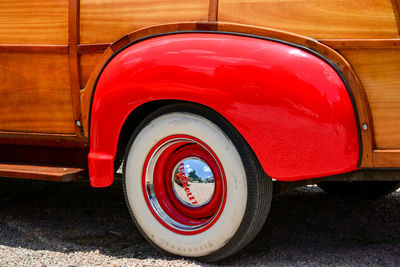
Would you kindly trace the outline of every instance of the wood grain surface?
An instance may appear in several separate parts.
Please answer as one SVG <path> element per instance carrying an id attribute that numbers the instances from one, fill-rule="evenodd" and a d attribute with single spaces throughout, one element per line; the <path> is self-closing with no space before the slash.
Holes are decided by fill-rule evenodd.
<path id="1" fill-rule="evenodd" d="M 154 1 L 126 0 L 120 0 L 117 4 L 112 0 L 81 0 L 80 16 L 81 26 L 81 38 L 80 36 L 81 43 L 111 43 L 128 33 L 143 27 L 159 24 L 180 21 L 195 21 L 208 20 L 209 12 L 209 0 L 193 0 L 189 1 L 185 0 L 167 1 L 158 0 Z"/>
<path id="2" fill-rule="evenodd" d="M 373 126 L 375 137 L 375 142 L 376 148 L 400 148 L 400 50 L 396 49 L 365 49 L 363 50 L 344 50 L 340 51 L 349 61 L 357 73 L 365 89 L 371 110 L 373 122 Z"/>
<path id="3" fill-rule="evenodd" d="M 219 0 L 218 11 L 218 21 L 233 22 L 278 29 L 296 33 L 315 38 L 397 38 L 399 35 L 391 0 L 354 0 L 352 1 L 344 0 L 255 0 L 249 1 L 243 0 Z"/>
<path id="4" fill-rule="evenodd" d="M 100 57 L 91 72 L 87 83 L 86 82 L 86 87 L 82 90 L 80 91 L 81 109 L 82 125 L 83 123 L 84 132 L 85 136 L 88 136 L 89 128 L 89 127 L 88 120 L 89 122 L 90 105 L 92 94 L 92 90 L 94 87 L 95 82 L 97 78 L 97 77 L 105 63 L 108 59 L 111 55 L 112 57 L 113 52 L 110 47 L 100 56 Z"/>
<path id="5" fill-rule="evenodd" d="M 82 54 L 79 56 L 80 68 L 80 87 L 83 88 L 85 87 L 91 73 L 99 59 L 102 55 L 102 53 L 92 53 L 90 54 Z"/>
<path id="6" fill-rule="evenodd" d="M 103 53 L 110 45 L 110 43 L 96 43 L 92 44 L 79 44 L 78 47 L 78 53 L 81 54 Z"/>
<path id="7" fill-rule="evenodd" d="M 74 123 L 72 113 L 71 93 L 69 85 L 69 67 L 68 54 L 28 53 L 0 53 L 0 96 L 0 131 L 7 131 L 37 132 L 58 133 L 74 133 Z"/>
<path id="8" fill-rule="evenodd" d="M 45 146 L 49 147 L 84 148 L 88 148 L 88 142 L 87 138 L 76 138 L 76 134 L 60 134 L 38 133 L 33 133 L 4 131 L 0 131 L 0 146 L 7 145 L 30 146 Z"/>
<path id="9" fill-rule="evenodd" d="M 319 41 L 334 49 L 342 50 L 345 49 L 400 49 L 400 39 L 320 39 Z"/>
<path id="10" fill-rule="evenodd" d="M 54 166 L 46 166 L 27 164 L 19 164 L 1 163 L 0 161 L 0 176 L 3 177 L 19 178 L 50 181 L 67 182 L 78 179 L 81 177 L 85 177 L 85 170 L 81 168 L 62 167 Z"/>
<path id="11" fill-rule="evenodd" d="M 393 7 L 396 20 L 398 28 L 399 33 L 400 35 L 400 0 L 391 0 L 392 2 Z"/>
<path id="12" fill-rule="evenodd" d="M 374 167 L 378 168 L 391 167 L 400 167 L 400 149 L 393 149 L 391 150 L 374 150 L 373 157 L 374 155 Z"/>
<path id="13" fill-rule="evenodd" d="M 218 19 L 218 6 L 219 0 L 210 0 L 209 3 L 209 21 L 217 21 Z"/>
<path id="14" fill-rule="evenodd" d="M 0 43 L 5 44 L 68 44 L 68 0 L 2 0 L 0 3 Z"/>
<path id="15" fill-rule="evenodd" d="M 80 92 L 80 81 L 79 60 L 78 55 L 79 33 L 79 10 L 80 0 L 69 0 L 69 8 L 68 15 L 69 13 L 68 30 L 69 59 L 70 84 L 73 116 L 74 121 L 77 122 L 81 120 L 80 99 L 79 90 Z M 81 136 L 81 130 L 76 123 L 74 125 L 77 136 Z"/>
<path id="16" fill-rule="evenodd" d="M 25 53 L 46 53 L 55 54 L 53 53 L 67 54 L 69 49 L 68 45 L 51 45 L 31 44 L 0 44 L 0 53 L 16 53 L 20 52 Z"/>

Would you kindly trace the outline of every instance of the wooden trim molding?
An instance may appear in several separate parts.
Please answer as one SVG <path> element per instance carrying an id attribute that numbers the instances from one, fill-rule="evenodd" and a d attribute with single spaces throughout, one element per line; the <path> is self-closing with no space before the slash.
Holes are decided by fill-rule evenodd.
<path id="1" fill-rule="evenodd" d="M 341 72 L 348 84 L 354 97 L 361 129 L 363 124 L 368 124 L 367 129 L 362 131 L 362 144 L 361 167 L 373 167 L 372 151 L 374 147 L 373 140 L 373 135 L 372 122 L 370 110 L 364 89 L 356 74 L 349 63 L 337 52 L 328 46 L 314 39 L 278 30 L 232 23 L 206 21 L 206 22 L 175 23 L 171 24 L 159 25 L 141 29 L 130 33 L 109 46 L 105 51 L 94 68 L 85 87 L 81 92 L 82 118 L 84 127 L 85 135 L 88 135 L 88 123 L 90 102 L 94 85 L 97 77 L 110 56 L 116 51 L 128 43 L 143 37 L 170 32 L 191 31 L 217 31 L 248 34 L 275 39 L 302 46 L 311 49 L 332 62 Z"/>
<path id="2" fill-rule="evenodd" d="M 75 134 L 56 134 L 21 132 L 16 132 L 0 131 L 0 145 L 16 145 L 37 146 L 60 147 L 66 147 L 85 148 L 88 146 L 88 142 L 87 138 L 77 138 Z"/>
<path id="3" fill-rule="evenodd" d="M 68 33 L 69 56 L 70 74 L 71 98 L 72 100 L 74 124 L 75 124 L 75 129 L 77 136 L 81 136 L 81 129 L 76 125 L 75 121 L 81 121 L 81 112 L 79 90 L 80 92 L 80 80 L 79 63 L 78 54 L 79 32 L 79 10 L 80 0 L 70 0 L 69 3 Z"/>
<path id="4" fill-rule="evenodd" d="M 78 47 L 78 54 L 89 54 L 98 53 L 102 53 L 111 45 L 107 43 L 99 43 L 97 44 L 79 44 Z"/>
<path id="5" fill-rule="evenodd" d="M 343 50 L 344 49 L 400 49 L 400 39 L 319 39 L 320 42 L 325 44 L 333 49 Z"/>
<path id="6" fill-rule="evenodd" d="M 117 51 L 118 50 L 124 46 L 130 43 L 130 40 L 128 35 L 125 35 L 125 36 L 121 38 L 117 41 L 111 44 L 110 47 L 113 51 Z"/>
<path id="7" fill-rule="evenodd" d="M 333 49 L 343 50 L 344 49 L 400 49 L 400 39 L 322 39 L 317 40 Z M 19 44 L 0 44 L 0 52 L 8 53 L 41 53 L 64 54 L 69 53 L 69 45 L 53 45 Z M 77 54 L 84 54 L 103 53 L 111 45 L 108 43 L 97 43 L 93 44 L 77 44 Z M 206 29 L 209 28 L 209 24 L 204 24 Z M 199 31 L 201 23 L 197 27 Z"/>
<path id="8" fill-rule="evenodd" d="M 217 21 L 218 19 L 218 6 L 219 0 L 210 0 L 209 7 L 209 16 L 208 20 L 211 21 Z"/>
<path id="9" fill-rule="evenodd" d="M 392 0 L 392 4 L 395 17 L 397 26 L 398 28 L 399 36 L 400 34 L 400 0 Z"/>
<path id="10" fill-rule="evenodd" d="M 60 54 L 64 54 L 68 53 L 69 49 L 68 50 L 68 45 L 41 45 L 27 44 L 29 45 L 23 44 L 0 44 L 0 53 L 45 53 Z"/>
<path id="11" fill-rule="evenodd" d="M 379 167 L 392 167 L 390 168 L 400 167 L 400 149 L 389 149 L 387 150 L 374 150 L 373 153 L 374 163 L 374 167 L 378 168 Z"/>

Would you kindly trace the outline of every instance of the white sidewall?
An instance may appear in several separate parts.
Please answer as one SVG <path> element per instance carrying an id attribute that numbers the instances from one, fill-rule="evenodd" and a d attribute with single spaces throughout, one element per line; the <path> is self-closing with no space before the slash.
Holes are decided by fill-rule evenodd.
<path id="1" fill-rule="evenodd" d="M 188 113 L 175 112 L 163 115 L 150 122 L 138 135 L 132 145 L 125 163 L 126 191 L 129 205 L 136 220 L 140 227 L 153 242 L 164 250 L 177 255 L 195 257 L 207 255 L 221 248 L 231 239 L 238 229 L 245 212 L 247 200 L 247 185 L 245 171 L 239 154 L 234 145 L 221 129 L 208 120 L 200 116 Z M 161 140 L 172 135 L 190 135 L 206 143 L 214 152 L 222 164 L 225 173 L 227 185 L 226 203 L 222 213 L 216 222 L 207 230 L 195 235 L 184 235 L 173 232 L 165 227 L 156 220 L 148 208 L 142 189 L 142 173 L 146 157 L 154 146 Z"/>

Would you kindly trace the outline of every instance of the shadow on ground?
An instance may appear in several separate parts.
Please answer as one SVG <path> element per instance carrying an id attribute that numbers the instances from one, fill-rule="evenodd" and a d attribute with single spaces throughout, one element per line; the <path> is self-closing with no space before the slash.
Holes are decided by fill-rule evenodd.
<path id="1" fill-rule="evenodd" d="M 260 233 L 250 245 L 238 254 L 217 264 L 222 265 L 246 265 L 268 263 L 272 265 L 298 265 L 304 264 L 317 265 L 332 264 L 367 265 L 371 264 L 394 265 L 400 264 L 400 192 L 375 201 L 341 199 L 328 196 L 315 187 L 304 187 L 274 198 L 268 219 Z M 92 189 L 87 182 L 61 183 L 30 181 L 0 178 L 0 245 L 12 247 L 20 247 L 36 250 L 46 250 L 64 252 L 99 250 L 103 254 L 119 258 L 123 257 L 143 259 L 150 258 L 168 259 L 148 245 L 132 222 L 124 200 L 120 181 L 115 182 L 110 188 Z"/>

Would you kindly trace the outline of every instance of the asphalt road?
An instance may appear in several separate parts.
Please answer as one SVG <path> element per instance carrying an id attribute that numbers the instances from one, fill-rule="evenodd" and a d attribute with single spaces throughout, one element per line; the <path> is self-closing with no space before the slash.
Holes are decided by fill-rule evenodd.
<path id="1" fill-rule="evenodd" d="M 0 266 L 85 266 L 102 265 L 106 266 L 161 265 L 205 265 L 198 262 L 186 259 L 167 258 L 148 245 L 132 222 L 125 205 L 120 182 L 116 182 L 112 187 L 101 189 L 91 188 L 87 182 L 61 183 L 30 181 L 0 178 Z M 400 191 L 387 197 L 373 201 L 342 199 L 329 196 L 315 187 L 303 187 L 294 191 L 274 197 L 270 213 L 266 223 L 261 232 L 249 246 L 238 254 L 216 264 L 223 265 L 317 266 L 325 265 L 340 266 L 400 266 Z"/>

